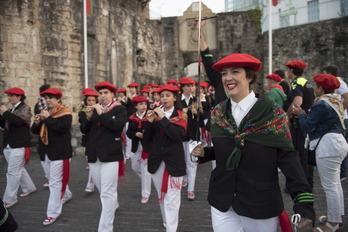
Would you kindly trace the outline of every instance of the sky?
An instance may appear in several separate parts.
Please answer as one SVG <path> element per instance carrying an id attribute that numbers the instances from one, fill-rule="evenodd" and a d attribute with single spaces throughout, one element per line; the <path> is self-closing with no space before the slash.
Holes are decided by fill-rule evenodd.
<path id="1" fill-rule="evenodd" d="M 161 17 L 182 16 L 184 11 L 186 11 L 189 6 L 194 2 L 199 2 L 199 0 L 151 0 L 149 4 L 150 4 L 150 18 L 153 19 L 158 19 Z M 224 12 L 224 0 L 202 0 L 202 4 L 203 3 L 215 13 Z"/>

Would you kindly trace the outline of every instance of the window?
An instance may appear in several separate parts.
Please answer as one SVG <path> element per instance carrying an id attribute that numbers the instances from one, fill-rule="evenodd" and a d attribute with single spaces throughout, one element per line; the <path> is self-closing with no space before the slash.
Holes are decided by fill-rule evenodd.
<path id="1" fill-rule="evenodd" d="M 290 18 L 288 14 L 287 16 L 280 16 L 280 27 L 288 27 L 290 25 L 289 22 Z"/>
<path id="2" fill-rule="evenodd" d="M 314 22 L 319 21 L 319 1 L 317 0 L 313 0 L 315 1 L 311 1 L 307 2 L 308 14 L 308 22 Z"/>

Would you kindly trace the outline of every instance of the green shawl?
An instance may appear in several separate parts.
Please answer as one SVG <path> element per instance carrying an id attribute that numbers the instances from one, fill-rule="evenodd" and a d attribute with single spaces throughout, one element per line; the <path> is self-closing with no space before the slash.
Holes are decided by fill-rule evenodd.
<path id="1" fill-rule="evenodd" d="M 211 133 L 213 138 L 234 138 L 236 146 L 227 161 L 226 168 L 228 170 L 233 170 L 238 167 L 238 166 L 242 153 L 241 149 L 244 145 L 245 140 L 258 144 L 273 147 L 287 149 L 293 149 L 293 146 L 290 132 L 287 123 L 287 118 L 286 114 L 281 107 L 268 97 L 268 94 L 264 94 L 255 104 L 243 119 L 238 127 L 229 109 L 227 109 L 228 104 L 229 98 L 216 106 L 211 113 Z"/>

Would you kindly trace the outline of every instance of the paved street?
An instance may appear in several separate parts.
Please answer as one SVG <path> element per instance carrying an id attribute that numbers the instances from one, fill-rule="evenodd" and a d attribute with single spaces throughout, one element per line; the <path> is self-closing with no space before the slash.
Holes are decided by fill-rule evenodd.
<path id="1" fill-rule="evenodd" d="M 34 182 L 37 188 L 37 192 L 25 198 L 19 198 L 19 203 L 10 209 L 10 211 L 18 223 L 20 232 L 35 232 L 46 231 L 59 232 L 63 231 L 86 232 L 92 232 L 97 231 L 98 224 L 101 208 L 99 197 L 99 193 L 96 191 L 90 194 L 84 192 L 87 179 L 88 172 L 85 168 L 86 164 L 86 160 L 84 156 L 76 156 L 71 159 L 71 173 L 69 185 L 73 195 L 73 199 L 64 205 L 61 217 L 52 225 L 45 227 L 41 224 L 46 216 L 46 212 L 49 190 L 42 187 L 45 182 L 44 174 L 37 155 L 33 153 L 30 165 L 26 167 Z M 126 184 L 118 186 L 120 208 L 116 213 L 114 225 L 114 231 L 118 232 L 139 231 L 149 232 L 154 231 L 164 231 L 161 218 L 160 210 L 157 202 L 154 187 L 152 190 L 151 198 L 147 204 L 140 204 L 140 179 L 131 171 L 130 163 L 126 163 Z M 183 232 L 205 232 L 212 231 L 210 215 L 210 208 L 206 200 L 208 182 L 211 168 L 211 164 L 203 164 L 198 169 L 196 188 L 196 198 L 193 202 L 186 199 L 187 190 L 185 187 L 182 192 L 182 202 L 180 212 L 180 219 L 178 231 Z M 318 179 L 317 171 L 315 174 L 315 207 L 318 215 L 326 215 L 326 201 Z M 0 193 L 2 197 L 6 184 L 6 173 L 7 165 L 4 159 L 0 159 Z M 283 194 L 284 199 L 288 213 L 291 215 L 292 209 L 292 202 L 289 195 Z M 342 182 L 345 195 L 345 205 L 348 205 L 348 180 Z M 282 174 L 280 173 L 281 186 L 284 186 L 284 179 Z M 343 222 L 348 226 L 348 218 L 346 215 Z M 297 230 L 300 231 L 308 231 L 308 229 Z M 348 231 L 347 227 L 342 231 Z"/>

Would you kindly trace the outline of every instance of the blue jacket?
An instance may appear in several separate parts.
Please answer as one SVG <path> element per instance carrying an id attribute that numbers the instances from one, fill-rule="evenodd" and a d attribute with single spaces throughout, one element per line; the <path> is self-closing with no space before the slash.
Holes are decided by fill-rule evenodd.
<path id="1" fill-rule="evenodd" d="M 336 112 L 329 104 L 322 100 L 320 100 L 312 106 L 310 110 L 308 115 L 304 114 L 304 113 L 299 115 L 299 121 L 301 126 L 303 130 L 309 134 L 309 139 L 312 140 L 320 138 L 324 133 L 340 133 L 344 135 L 345 130 L 343 128 L 341 124 L 338 116 Z M 331 129 L 327 132 L 326 131 L 331 127 Z"/>

